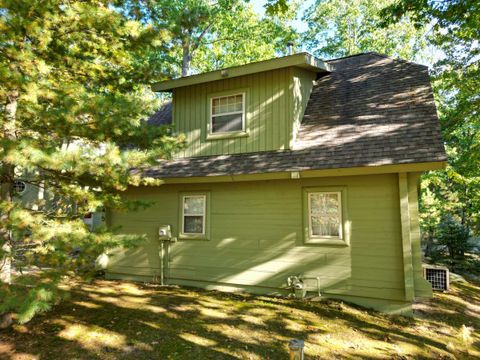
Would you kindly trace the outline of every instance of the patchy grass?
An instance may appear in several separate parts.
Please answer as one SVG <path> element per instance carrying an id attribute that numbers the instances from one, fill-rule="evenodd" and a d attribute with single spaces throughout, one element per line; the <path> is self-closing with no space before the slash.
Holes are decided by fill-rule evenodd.
<path id="1" fill-rule="evenodd" d="M 416 304 L 416 319 L 380 314 L 333 301 L 317 303 L 247 295 L 238 295 L 181 288 L 164 288 L 156 286 L 114 281 L 96 281 L 92 283 L 81 283 L 73 288 L 71 298 L 56 307 L 52 312 L 36 318 L 26 325 L 16 325 L 11 329 L 0 333 L 0 359 L 250 359 L 288 359 L 286 343 L 293 338 L 306 340 L 306 359 L 467 359 L 480 357 L 480 338 L 478 334 L 480 314 L 480 287 L 470 283 L 455 283 L 450 293 L 436 294 L 433 300 Z"/>

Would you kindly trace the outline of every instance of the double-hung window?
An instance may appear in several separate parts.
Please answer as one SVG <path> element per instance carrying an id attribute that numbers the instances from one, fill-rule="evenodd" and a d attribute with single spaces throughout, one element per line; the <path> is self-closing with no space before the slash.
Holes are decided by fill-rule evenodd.
<path id="1" fill-rule="evenodd" d="M 304 213 L 306 243 L 313 243 L 338 244 L 347 244 L 345 229 L 345 224 L 346 214 L 344 194 L 345 190 L 341 188 L 327 188 L 329 189 L 317 188 L 310 189 L 306 188 L 304 195 L 305 206 Z"/>
<path id="2" fill-rule="evenodd" d="M 205 235 L 206 215 L 206 195 L 184 195 L 182 198 L 182 234 L 191 235 Z"/>
<path id="3" fill-rule="evenodd" d="M 309 222 L 310 237 L 321 237 L 337 239 L 342 239 L 342 220 L 341 197 L 341 192 L 312 192 L 308 194 Z"/>
<path id="4" fill-rule="evenodd" d="M 211 134 L 215 134 L 237 132 L 245 131 L 245 93 L 239 93 L 226 96 L 212 97 L 210 100 L 210 112 L 211 116 L 210 123 L 210 130 Z"/>

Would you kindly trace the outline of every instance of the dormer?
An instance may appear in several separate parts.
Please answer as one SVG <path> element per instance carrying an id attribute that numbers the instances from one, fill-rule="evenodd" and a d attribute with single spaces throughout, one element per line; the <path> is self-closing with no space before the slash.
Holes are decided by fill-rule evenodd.
<path id="1" fill-rule="evenodd" d="M 159 116 L 170 117 L 176 131 L 185 134 L 187 139 L 187 147 L 178 157 L 188 157 L 257 152 L 292 149 L 314 82 L 323 74 L 327 74 L 329 65 L 307 53 L 299 53 L 283 57 L 161 82 L 153 85 L 154 92 L 172 92 L 172 103 L 166 105 Z"/>

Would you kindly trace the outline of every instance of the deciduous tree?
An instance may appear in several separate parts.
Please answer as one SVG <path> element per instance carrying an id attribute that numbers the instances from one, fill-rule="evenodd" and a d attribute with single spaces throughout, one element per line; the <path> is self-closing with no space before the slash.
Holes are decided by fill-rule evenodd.
<path id="1" fill-rule="evenodd" d="M 439 212 L 451 215 L 476 235 L 480 233 L 480 116 L 478 109 L 480 105 L 480 5 L 479 1 L 461 0 L 443 0 L 437 1 L 415 0 L 399 0 L 382 10 L 383 21 L 381 25 L 386 26 L 401 21 L 407 16 L 413 20 L 417 27 L 430 26 L 428 42 L 437 49 L 438 59 L 433 66 L 433 80 L 443 133 L 449 156 L 449 164 L 445 170 L 429 174 L 426 178 L 431 195 L 435 197 Z"/>
<path id="2" fill-rule="evenodd" d="M 415 28 L 413 22 L 407 17 L 398 22 L 382 28 L 378 25 L 381 21 L 380 11 L 386 6 L 391 4 L 394 0 L 318 0 L 304 13 L 304 20 L 308 22 L 309 27 L 304 36 L 304 41 L 318 56 L 332 58 L 346 56 L 362 52 L 373 51 L 410 60 L 425 47 L 423 28 Z"/>
<path id="3" fill-rule="evenodd" d="M 130 17 L 149 25 L 160 34 L 164 34 L 168 39 L 167 48 L 162 55 L 153 53 L 151 57 L 162 56 L 164 64 L 168 64 L 171 77 L 180 76 L 185 76 L 191 73 L 209 71 L 220 68 L 271 58 L 277 54 L 285 51 L 287 42 L 296 39 L 296 32 L 288 24 L 288 20 L 294 16 L 295 6 L 287 11 L 261 18 L 252 9 L 248 2 L 241 0 L 222 0 L 214 2 L 206 0 L 144 0 L 140 1 L 128 1 L 125 8 Z"/>

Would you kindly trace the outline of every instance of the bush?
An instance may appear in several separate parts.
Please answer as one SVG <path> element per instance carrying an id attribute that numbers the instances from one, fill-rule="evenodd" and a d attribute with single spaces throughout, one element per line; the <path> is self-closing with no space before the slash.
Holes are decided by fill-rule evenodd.
<path id="1" fill-rule="evenodd" d="M 472 247 L 468 242 L 470 232 L 468 228 L 454 219 L 450 216 L 447 217 L 445 217 L 439 225 L 437 235 L 438 244 L 443 245 L 447 247 L 450 259 L 457 261 L 465 259 L 465 253 Z"/>

